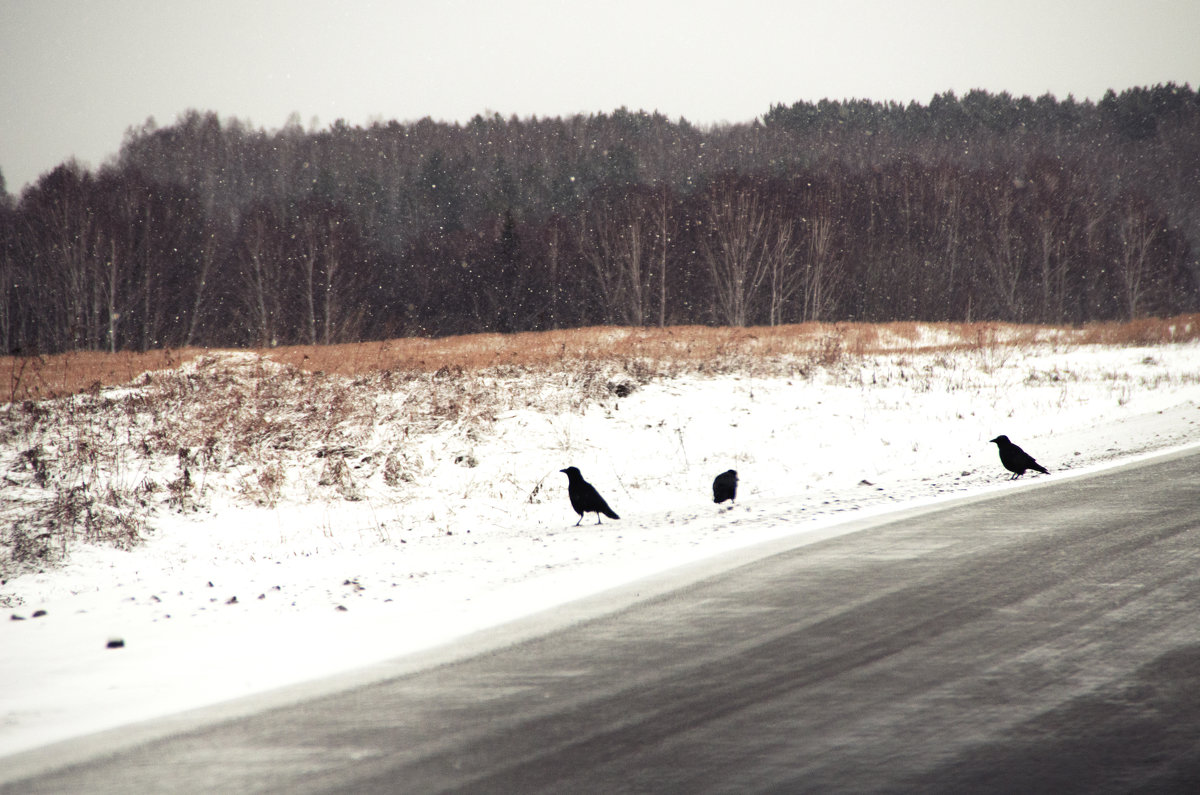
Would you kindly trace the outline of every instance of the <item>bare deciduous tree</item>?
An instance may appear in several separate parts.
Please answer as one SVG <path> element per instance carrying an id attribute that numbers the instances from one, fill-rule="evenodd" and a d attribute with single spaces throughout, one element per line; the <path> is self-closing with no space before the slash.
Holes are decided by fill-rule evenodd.
<path id="1" fill-rule="evenodd" d="M 1017 188 L 1008 180 L 1001 178 L 991 191 L 985 194 L 981 228 L 986 231 L 986 242 L 981 248 L 981 255 L 993 294 L 1003 312 L 999 315 L 1021 321 L 1025 319 L 1023 307 L 1020 300 L 1020 289 L 1024 274 L 1020 249 L 1018 222 L 1016 216 L 1017 198 L 1015 194 Z"/>
<path id="2" fill-rule="evenodd" d="M 669 254 L 677 233 L 677 221 L 674 215 L 670 190 L 664 185 L 658 185 L 655 190 L 650 202 L 650 212 L 653 234 L 657 247 L 657 262 L 659 286 L 658 297 L 658 327 L 665 327 L 666 323 L 668 298 L 668 272 Z"/>
<path id="3" fill-rule="evenodd" d="M 826 214 L 807 219 L 807 257 L 804 264 L 802 287 L 803 308 L 802 317 L 803 321 L 820 321 L 828 307 L 832 290 L 837 280 L 836 264 L 833 251 L 834 231 L 834 221 Z"/>
<path id="4" fill-rule="evenodd" d="M 279 239 L 279 217 L 269 208 L 260 205 L 246 215 L 243 219 L 236 251 L 239 281 L 238 295 L 240 315 L 253 344 L 258 347 L 274 346 L 280 343 L 281 321 L 280 293 L 284 283 L 281 265 L 286 255 Z"/>
<path id="5" fill-rule="evenodd" d="M 641 326 L 645 324 L 649 315 L 650 297 L 651 252 L 656 228 L 648 205 L 639 194 L 615 193 L 595 198 L 590 212 L 583 215 L 577 229 L 579 251 L 588 263 L 595 279 L 601 301 L 610 320 L 627 325 Z"/>
<path id="6" fill-rule="evenodd" d="M 770 228 L 769 212 L 754 186 L 730 181 L 719 182 L 711 188 L 705 203 L 704 232 L 700 237 L 700 254 L 708 269 L 712 282 L 714 306 L 718 318 L 727 325 L 744 326 L 749 322 L 753 302 L 770 269 L 768 257 L 764 256 Z"/>
<path id="7" fill-rule="evenodd" d="M 1116 226 L 1117 239 L 1116 268 L 1123 290 L 1128 318 L 1132 320 L 1138 317 L 1147 294 L 1153 288 L 1153 252 L 1161 232 L 1159 219 L 1153 217 L 1148 208 L 1146 200 L 1141 196 L 1129 194 L 1119 204 Z"/>

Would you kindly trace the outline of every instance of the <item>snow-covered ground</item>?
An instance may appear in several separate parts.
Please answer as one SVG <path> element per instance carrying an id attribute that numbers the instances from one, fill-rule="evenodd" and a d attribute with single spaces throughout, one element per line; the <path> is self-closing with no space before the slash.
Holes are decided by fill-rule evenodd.
<path id="1" fill-rule="evenodd" d="M 990 439 L 1003 432 L 1035 456 L 1056 478 L 1157 450 L 1200 442 L 1200 344 L 1147 347 L 1033 347 L 842 357 L 831 365 L 773 375 L 685 375 L 628 382 L 631 393 L 579 400 L 576 382 L 565 376 L 520 391 L 500 377 L 485 384 L 502 409 L 397 429 L 399 415 L 375 410 L 344 472 L 329 471 L 328 452 L 298 451 L 274 502 L 245 500 L 245 485 L 263 473 L 243 463 L 232 475 L 212 471 L 188 512 L 159 509 L 149 519 L 145 542 L 130 551 L 76 544 L 63 565 L 22 573 L 0 586 L 0 755 L 111 727 L 274 688 L 436 646 L 490 626 L 677 566 L 753 544 L 918 502 L 1023 486 L 1033 475 L 1010 485 Z M 622 517 L 597 526 L 592 513 L 576 528 L 560 468 L 577 465 Z M 711 479 L 729 467 L 741 474 L 735 506 L 712 504 Z M 393 387 L 397 395 L 429 384 L 415 381 Z"/>

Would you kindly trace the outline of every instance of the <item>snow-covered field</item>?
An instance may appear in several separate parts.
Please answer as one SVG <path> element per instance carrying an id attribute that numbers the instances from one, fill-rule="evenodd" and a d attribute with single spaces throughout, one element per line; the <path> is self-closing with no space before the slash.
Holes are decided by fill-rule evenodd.
<path id="1" fill-rule="evenodd" d="M 921 501 L 1023 486 L 1034 474 L 1010 485 L 990 439 L 1003 432 L 1059 477 L 1152 451 L 1200 442 L 1200 344 L 1186 343 L 1148 347 L 1032 346 L 854 356 L 769 373 L 626 378 L 613 390 L 612 374 L 549 373 L 536 380 L 500 374 L 455 387 L 458 404 L 430 409 L 434 380 L 350 382 L 356 405 L 336 416 L 319 446 L 298 433 L 255 458 L 223 453 L 227 466 L 200 466 L 196 443 L 180 438 L 180 456 L 111 457 L 90 465 L 142 490 L 151 505 L 140 545 L 130 550 L 74 542 L 61 565 L 26 570 L 0 586 L 0 754 L 281 686 L 432 647 L 489 626 L 718 553 Z M 25 430 L 0 451 L 5 522 L 33 500 L 28 450 L 37 441 L 48 458 L 56 443 L 44 428 L 36 440 Z M 622 517 L 597 526 L 592 513 L 576 528 L 560 468 L 577 465 Z M 196 373 L 236 375 L 264 365 L 237 354 L 221 354 L 191 366 Z M 729 467 L 741 474 L 735 506 L 712 504 L 711 479 Z M 143 385 L 78 399 L 108 401 L 121 416 Z M 133 445 L 132 430 L 117 423 L 108 431 L 119 445 Z M 209 461 L 222 457 L 210 438 Z"/>

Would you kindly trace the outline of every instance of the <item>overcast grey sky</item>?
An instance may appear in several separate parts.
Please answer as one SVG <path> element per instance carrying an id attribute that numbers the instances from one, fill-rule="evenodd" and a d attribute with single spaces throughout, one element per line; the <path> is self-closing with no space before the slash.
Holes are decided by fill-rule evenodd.
<path id="1" fill-rule="evenodd" d="M 12 194 L 71 156 L 96 169 L 118 151 L 125 130 L 152 117 L 167 126 L 185 109 L 212 110 L 271 130 L 296 113 L 307 128 L 315 117 L 322 128 L 340 117 L 355 125 L 380 119 L 465 121 L 477 113 L 558 116 L 626 108 L 657 111 L 698 124 L 751 121 L 776 103 L 847 98 L 928 102 L 936 92 L 973 90 L 1100 100 L 1105 90 L 1167 82 L 1200 84 L 1200 0 L 999 0 L 829 0 L 825 1 L 507 0 L 0 0 L 0 169 Z"/>

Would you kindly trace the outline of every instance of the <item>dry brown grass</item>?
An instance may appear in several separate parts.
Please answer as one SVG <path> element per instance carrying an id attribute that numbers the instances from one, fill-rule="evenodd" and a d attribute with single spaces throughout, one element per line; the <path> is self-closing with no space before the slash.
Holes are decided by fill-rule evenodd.
<path id="1" fill-rule="evenodd" d="M 1124 323 L 1100 324 L 1087 325 L 1080 330 L 1077 342 L 1081 344 L 1133 346 L 1162 344 L 1191 341 L 1200 338 L 1200 315 L 1193 314 L 1167 318 L 1146 318 Z"/>
<path id="2" fill-rule="evenodd" d="M 507 335 L 491 334 L 432 339 L 405 339 L 331 346 L 296 346 L 265 351 L 272 359 L 307 370 L 350 375 L 374 372 L 434 372 L 445 368 L 475 371 L 506 366 L 537 368 L 563 361 L 618 363 L 641 359 L 658 369 L 703 370 L 729 360 L 829 357 L 835 342 L 841 353 L 865 355 L 902 351 L 968 350 L 997 345 L 1015 346 L 1048 342 L 1067 344 L 1142 345 L 1186 341 L 1200 337 L 1200 314 L 1166 319 L 1146 319 L 1128 323 L 1094 324 L 1078 328 L 997 323 L 821 323 L 745 328 L 682 326 L 663 328 L 598 327 Z"/>
<path id="3" fill-rule="evenodd" d="M 794 358 L 828 365 L 843 355 L 868 355 L 900 351 L 970 350 L 991 347 L 1051 343 L 1075 345 L 1151 345 L 1200 339 L 1200 314 L 1167 318 L 1153 318 L 1124 323 L 1090 324 L 1079 328 L 998 323 L 822 323 L 746 328 L 687 326 L 660 328 L 596 327 L 505 335 L 484 334 L 432 339 L 414 338 L 325 346 L 292 346 L 258 351 L 265 357 L 310 372 L 352 376 L 379 373 L 473 372 L 498 368 L 543 369 L 558 362 L 641 363 L 656 373 L 721 370 L 751 366 L 754 361 Z M 134 353 L 81 352 L 32 357 L 0 357 L 0 399 L 10 403 L 63 396 L 132 382 L 143 372 L 172 369 L 207 352 L 200 348 Z"/>
<path id="4" fill-rule="evenodd" d="M 51 399 L 131 382 L 144 372 L 173 369 L 205 353 L 201 348 L 155 350 L 144 352 L 122 352 L 113 354 L 99 351 L 71 352 L 53 355 L 15 356 L 0 357 L 0 402 Z"/>

